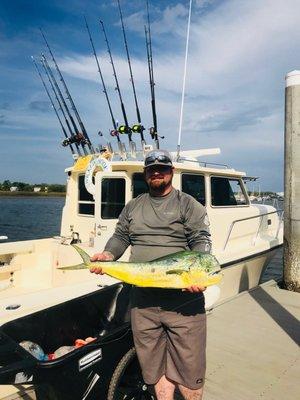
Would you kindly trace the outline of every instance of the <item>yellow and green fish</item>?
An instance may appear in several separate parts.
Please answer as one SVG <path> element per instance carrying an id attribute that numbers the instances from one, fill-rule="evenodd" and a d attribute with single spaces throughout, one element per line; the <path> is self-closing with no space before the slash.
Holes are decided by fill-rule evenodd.
<path id="1" fill-rule="evenodd" d="M 211 286 L 219 283 L 221 279 L 221 268 L 216 258 L 210 254 L 193 251 L 182 251 L 159 258 L 149 262 L 138 262 L 98 261 L 92 262 L 89 255 L 83 250 L 76 245 L 72 245 L 78 252 L 83 260 L 82 264 L 58 268 L 62 270 L 73 270 L 85 268 L 101 268 L 104 273 L 110 276 L 130 284 L 141 287 L 172 288 L 183 289 L 193 285 L 204 286 Z"/>

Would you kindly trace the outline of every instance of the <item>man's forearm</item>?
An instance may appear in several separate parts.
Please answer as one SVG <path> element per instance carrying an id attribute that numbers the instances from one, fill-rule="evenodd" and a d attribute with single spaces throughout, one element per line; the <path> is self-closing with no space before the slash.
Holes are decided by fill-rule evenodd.
<path id="1" fill-rule="evenodd" d="M 210 235 L 208 232 L 206 233 L 203 232 L 196 237 L 195 237 L 189 241 L 189 246 L 191 250 L 193 250 L 205 253 L 210 253 L 211 251 L 212 244 Z"/>
<path id="2" fill-rule="evenodd" d="M 112 259 L 116 260 L 120 258 L 128 247 L 128 245 L 125 241 L 121 240 L 117 237 L 114 234 L 108 241 L 105 247 L 104 251 L 112 254 L 114 258 Z"/>

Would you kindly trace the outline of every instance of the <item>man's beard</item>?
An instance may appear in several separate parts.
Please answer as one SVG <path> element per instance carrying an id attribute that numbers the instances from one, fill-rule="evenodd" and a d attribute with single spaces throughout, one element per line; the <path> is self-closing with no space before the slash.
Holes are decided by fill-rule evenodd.
<path id="1" fill-rule="evenodd" d="M 162 179 L 153 179 L 155 180 L 150 180 L 149 185 L 150 188 L 155 191 L 162 191 L 168 186 L 169 182 L 166 182 Z"/>

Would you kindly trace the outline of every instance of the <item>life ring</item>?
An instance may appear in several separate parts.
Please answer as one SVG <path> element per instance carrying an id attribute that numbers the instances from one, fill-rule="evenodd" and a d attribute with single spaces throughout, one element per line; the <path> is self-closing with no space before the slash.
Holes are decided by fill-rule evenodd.
<path id="1" fill-rule="evenodd" d="M 111 171 L 111 165 L 107 159 L 102 157 L 96 157 L 98 158 L 93 158 L 88 165 L 85 173 L 85 177 L 84 182 L 86 189 L 90 194 L 95 195 L 96 190 L 95 189 L 95 184 L 93 183 L 93 179 L 94 173 L 96 169 L 102 171 Z"/>

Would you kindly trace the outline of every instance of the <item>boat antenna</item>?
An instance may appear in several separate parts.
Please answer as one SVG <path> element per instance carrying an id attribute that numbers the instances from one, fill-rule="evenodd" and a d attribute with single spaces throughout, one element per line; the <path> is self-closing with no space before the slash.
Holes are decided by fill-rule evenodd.
<path id="1" fill-rule="evenodd" d="M 66 123 L 71 134 L 71 138 L 67 140 L 74 142 L 79 153 L 81 155 L 79 148 L 79 144 L 81 144 L 83 150 L 85 155 L 87 154 L 86 150 L 84 145 L 85 139 L 82 133 L 80 133 L 67 105 L 60 89 L 50 67 L 46 58 L 44 54 L 41 54 L 41 63 L 47 76 L 53 90 L 56 95 L 57 100 L 58 99 L 57 92 L 65 109 L 72 124 L 76 134 L 73 133 L 68 120 L 67 119 L 60 102 L 58 101 L 60 105 L 61 110 L 65 118 Z M 66 146 L 69 143 L 65 142 Z M 54 90 L 54 85 L 55 87 L 56 90 Z"/>
<path id="2" fill-rule="evenodd" d="M 41 80 L 48 97 L 51 103 L 53 109 L 57 117 L 62 130 L 64 135 L 67 140 L 68 138 L 68 136 L 64 126 L 62 122 L 57 109 L 47 87 L 45 82 L 43 78 L 36 62 L 33 56 L 31 56 L 33 62 L 37 72 L 40 77 Z M 71 151 L 74 156 L 75 154 L 75 152 L 73 147 L 71 143 L 69 143 L 69 146 Z"/>
<path id="3" fill-rule="evenodd" d="M 154 88 L 155 86 L 153 68 L 152 44 L 151 35 L 149 5 L 148 0 L 146 0 L 147 16 L 147 27 L 144 25 L 146 42 L 147 58 L 148 64 L 149 78 L 151 93 L 151 104 L 153 120 L 153 127 L 150 128 L 150 134 L 155 143 L 156 148 L 159 149 L 159 137 L 157 131 L 157 118 L 156 111 L 155 94 L 155 90 Z M 161 137 L 162 139 L 165 137 Z"/>
<path id="4" fill-rule="evenodd" d="M 107 50 L 110 58 L 110 62 L 112 66 L 113 71 L 113 75 L 115 79 L 115 83 L 116 85 L 115 89 L 117 90 L 121 106 L 122 113 L 124 120 L 125 125 L 120 125 L 118 128 L 118 132 L 122 134 L 127 134 L 129 139 L 129 144 L 131 152 L 131 154 L 134 158 L 136 155 L 136 147 L 135 143 L 132 139 L 132 131 L 128 124 L 128 121 L 120 89 L 116 72 L 113 60 L 111 51 L 104 25 L 103 21 L 101 19 L 100 22 L 105 40 L 107 46 Z"/>
<path id="5" fill-rule="evenodd" d="M 97 56 L 95 47 L 87 21 L 86 17 L 84 16 L 86 26 L 89 37 L 93 52 L 95 58 L 102 84 L 103 90 L 103 92 L 105 95 L 109 110 L 114 130 L 111 130 L 110 135 L 116 137 L 118 142 L 118 146 L 120 155 L 122 159 L 126 159 L 126 149 L 124 143 L 121 142 L 119 135 L 117 123 L 114 116 L 109 98 L 104 80 L 102 72 L 99 61 Z"/>
<path id="6" fill-rule="evenodd" d="M 54 56 L 46 38 L 41 28 L 40 29 L 41 33 L 44 40 L 48 49 L 55 66 L 56 69 L 59 75 L 61 81 L 64 87 L 67 97 L 71 103 L 71 107 L 75 114 L 77 120 L 82 130 L 82 132 L 86 140 L 86 143 L 91 153 L 95 153 L 91 143 L 84 125 L 81 119 L 73 100 L 68 89 L 60 70 L 57 64 Z"/>
<path id="7" fill-rule="evenodd" d="M 136 92 L 133 75 L 131 63 L 126 35 L 123 19 L 123 16 L 120 3 L 120 0 L 118 0 L 118 6 L 123 35 L 124 43 L 125 48 L 127 57 L 128 64 L 130 75 L 130 79 L 132 86 L 135 104 L 138 123 L 132 126 L 132 131 L 136 133 L 140 133 L 142 146 L 143 148 L 146 143 L 144 137 L 143 132 L 145 129 L 143 125 L 141 123 L 141 119 L 140 112 L 138 104 Z"/>
<path id="8" fill-rule="evenodd" d="M 189 44 L 190 28 L 191 18 L 192 0 L 190 0 L 189 9 L 188 23 L 187 30 L 186 44 L 185 57 L 184 69 L 183 80 L 182 94 L 181 103 L 180 117 L 179 128 L 178 138 L 177 151 L 177 160 L 178 162 L 180 157 L 181 137 L 182 128 L 183 112 L 184 100 L 185 96 L 185 92 L 186 76 L 187 66 L 188 50 Z"/>

